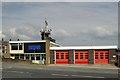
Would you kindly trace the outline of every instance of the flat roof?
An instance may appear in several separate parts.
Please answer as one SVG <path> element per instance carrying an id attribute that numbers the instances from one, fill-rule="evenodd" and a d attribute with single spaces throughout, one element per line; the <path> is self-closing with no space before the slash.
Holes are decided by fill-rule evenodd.
<path id="1" fill-rule="evenodd" d="M 38 41 L 9 41 L 9 43 L 28 43 L 41 42 L 46 42 L 46 40 L 40 40 Z M 54 45 L 61 46 L 58 44 L 53 42 L 49 42 Z"/>
<path id="2" fill-rule="evenodd" d="M 52 44 L 58 46 L 62 46 L 58 44 L 59 43 L 49 42 Z"/>
<path id="3" fill-rule="evenodd" d="M 72 50 L 73 49 L 78 50 L 82 49 L 80 50 L 87 49 L 117 49 L 119 48 L 115 45 L 113 46 L 70 46 L 58 47 L 50 47 L 50 50 Z"/>
<path id="4" fill-rule="evenodd" d="M 9 43 L 28 43 L 39 42 L 47 42 L 45 40 L 41 40 L 39 41 L 9 41 Z"/>

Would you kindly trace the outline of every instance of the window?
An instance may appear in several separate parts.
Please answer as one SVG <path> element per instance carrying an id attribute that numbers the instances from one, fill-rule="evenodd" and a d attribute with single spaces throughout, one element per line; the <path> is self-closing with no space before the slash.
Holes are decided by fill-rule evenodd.
<path id="1" fill-rule="evenodd" d="M 85 59 L 88 59 L 88 53 L 85 53 Z"/>
<path id="2" fill-rule="evenodd" d="M 108 53 L 105 53 L 105 59 L 108 59 L 109 56 Z"/>
<path id="3" fill-rule="evenodd" d="M 100 59 L 103 59 L 103 55 L 100 55 Z"/>
<path id="4" fill-rule="evenodd" d="M 75 59 L 78 59 L 78 53 L 75 53 Z"/>
<path id="5" fill-rule="evenodd" d="M 108 56 L 105 56 L 105 59 L 108 59 Z"/>
<path id="6" fill-rule="evenodd" d="M 64 59 L 64 55 L 61 54 L 61 59 Z"/>
<path id="7" fill-rule="evenodd" d="M 19 54 L 15 54 L 15 59 L 19 59 Z"/>
<path id="8" fill-rule="evenodd" d="M 64 59 L 64 53 L 61 53 L 61 59 Z"/>
<path id="9" fill-rule="evenodd" d="M 95 53 L 95 55 L 98 55 L 98 53 Z"/>
<path id="10" fill-rule="evenodd" d="M 103 55 L 103 53 L 100 53 L 100 55 Z"/>
<path id="11" fill-rule="evenodd" d="M 66 53 L 66 59 L 70 58 L 69 57 L 68 53 Z"/>
<path id="12" fill-rule="evenodd" d="M 85 59 L 88 59 L 88 55 L 85 55 Z"/>
<path id="13" fill-rule="evenodd" d="M 59 59 L 59 53 L 56 53 L 56 59 Z"/>
<path id="14" fill-rule="evenodd" d="M 75 55 L 78 55 L 78 53 L 75 53 Z"/>
<path id="15" fill-rule="evenodd" d="M 80 53 L 80 59 L 83 59 L 83 53 Z"/>
<path id="16" fill-rule="evenodd" d="M 80 59 L 83 59 L 83 55 L 80 55 Z"/>
<path id="17" fill-rule="evenodd" d="M 103 57 L 103 53 L 100 53 L 100 59 L 101 59 L 105 58 Z"/>
<path id="18" fill-rule="evenodd" d="M 75 55 L 75 59 L 78 59 L 78 55 Z"/>
<path id="19" fill-rule="evenodd" d="M 15 56 L 19 56 L 19 54 L 15 54 Z"/>
<path id="20" fill-rule="evenodd" d="M 98 55 L 95 55 L 95 59 L 98 59 Z"/>
<path id="21" fill-rule="evenodd" d="M 14 50 L 18 50 L 18 44 L 17 43 L 13 43 L 12 45 L 11 43 L 11 49 Z"/>
<path id="22" fill-rule="evenodd" d="M 83 53 L 80 53 L 80 55 L 83 55 Z"/>
<path id="23" fill-rule="evenodd" d="M 22 44 L 19 44 L 19 50 L 22 50 Z"/>
<path id="24" fill-rule="evenodd" d="M 85 55 L 88 55 L 88 53 L 85 53 Z"/>
<path id="25" fill-rule="evenodd" d="M 14 54 L 11 54 L 11 56 L 14 56 Z"/>
<path id="26" fill-rule="evenodd" d="M 22 57 L 24 57 L 24 54 L 19 55 Z"/>
<path id="27" fill-rule="evenodd" d="M 29 59 L 29 54 L 26 54 L 26 59 Z"/>
<path id="28" fill-rule="evenodd" d="M 61 53 L 61 55 L 64 55 L 64 53 Z"/>
<path id="29" fill-rule="evenodd" d="M 36 60 L 40 60 L 40 55 L 38 54 L 36 54 Z"/>
<path id="30" fill-rule="evenodd" d="M 107 51 L 105 54 L 106 55 L 108 55 Z"/>
<path id="31" fill-rule="evenodd" d="M 28 54 L 24 55 L 28 57 L 30 55 Z"/>
<path id="32" fill-rule="evenodd" d="M 95 59 L 98 59 L 98 53 L 95 53 Z"/>

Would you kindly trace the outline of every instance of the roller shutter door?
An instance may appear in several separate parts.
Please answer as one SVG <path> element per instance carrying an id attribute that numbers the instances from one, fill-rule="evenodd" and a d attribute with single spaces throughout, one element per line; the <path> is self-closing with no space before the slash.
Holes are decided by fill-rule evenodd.
<path id="1" fill-rule="evenodd" d="M 65 50 L 61 51 L 63 50 L 59 51 L 56 51 L 56 64 L 68 64 L 68 62 L 69 56 L 68 51 L 63 51 Z"/>
<path id="2" fill-rule="evenodd" d="M 94 63 L 97 64 L 108 64 L 109 56 L 108 50 L 95 50 L 95 54 L 93 55 L 95 56 L 94 59 L 95 57 L 94 61 L 95 59 Z"/>
<path id="3" fill-rule="evenodd" d="M 78 50 L 80 51 L 75 51 L 75 64 L 88 64 L 88 51 L 86 50 Z"/>

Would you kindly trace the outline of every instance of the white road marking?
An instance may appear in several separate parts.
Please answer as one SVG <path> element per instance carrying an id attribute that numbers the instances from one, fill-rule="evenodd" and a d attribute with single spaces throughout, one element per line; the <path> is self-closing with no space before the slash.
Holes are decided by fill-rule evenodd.
<path id="1" fill-rule="evenodd" d="M 105 78 L 105 77 L 93 76 L 88 76 L 76 75 L 72 75 L 60 74 L 52 74 L 50 75 L 59 76 L 69 76 L 78 77 L 91 78 Z"/>
<path id="2" fill-rule="evenodd" d="M 92 78 L 103 78 L 105 77 L 101 77 L 97 76 L 99 77 L 95 76 L 87 76 L 75 75 L 70 75 L 76 77 L 81 77 Z"/>
<path id="3" fill-rule="evenodd" d="M 13 67 L 9 67 L 7 68 L 11 68 Z"/>
<path id="4" fill-rule="evenodd" d="M 28 73 L 30 72 L 25 72 Z"/>
<path id="5" fill-rule="evenodd" d="M 70 75 L 58 74 L 52 74 L 50 75 L 62 76 L 68 76 Z"/>
<path id="6" fill-rule="evenodd" d="M 7 71 L 10 72 L 19 73 L 23 73 L 25 72 L 15 71 Z"/>
<path id="7" fill-rule="evenodd" d="M 26 72 L 16 71 L 6 71 L 9 72 L 18 73 L 22 73 L 20 74 L 24 73 L 28 73 L 30 72 Z"/>

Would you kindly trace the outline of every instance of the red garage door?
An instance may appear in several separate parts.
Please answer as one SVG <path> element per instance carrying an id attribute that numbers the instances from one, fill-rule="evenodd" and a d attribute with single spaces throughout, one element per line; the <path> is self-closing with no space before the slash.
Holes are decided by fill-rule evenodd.
<path id="1" fill-rule="evenodd" d="M 109 60 L 108 56 L 109 58 L 108 50 L 95 50 L 95 62 L 93 63 L 98 64 L 108 64 L 108 58 Z"/>
<path id="2" fill-rule="evenodd" d="M 68 57 L 69 59 L 68 51 L 56 51 L 56 64 L 68 64 Z"/>
<path id="3" fill-rule="evenodd" d="M 88 51 L 83 50 L 81 51 L 75 51 L 75 64 L 88 64 Z"/>

